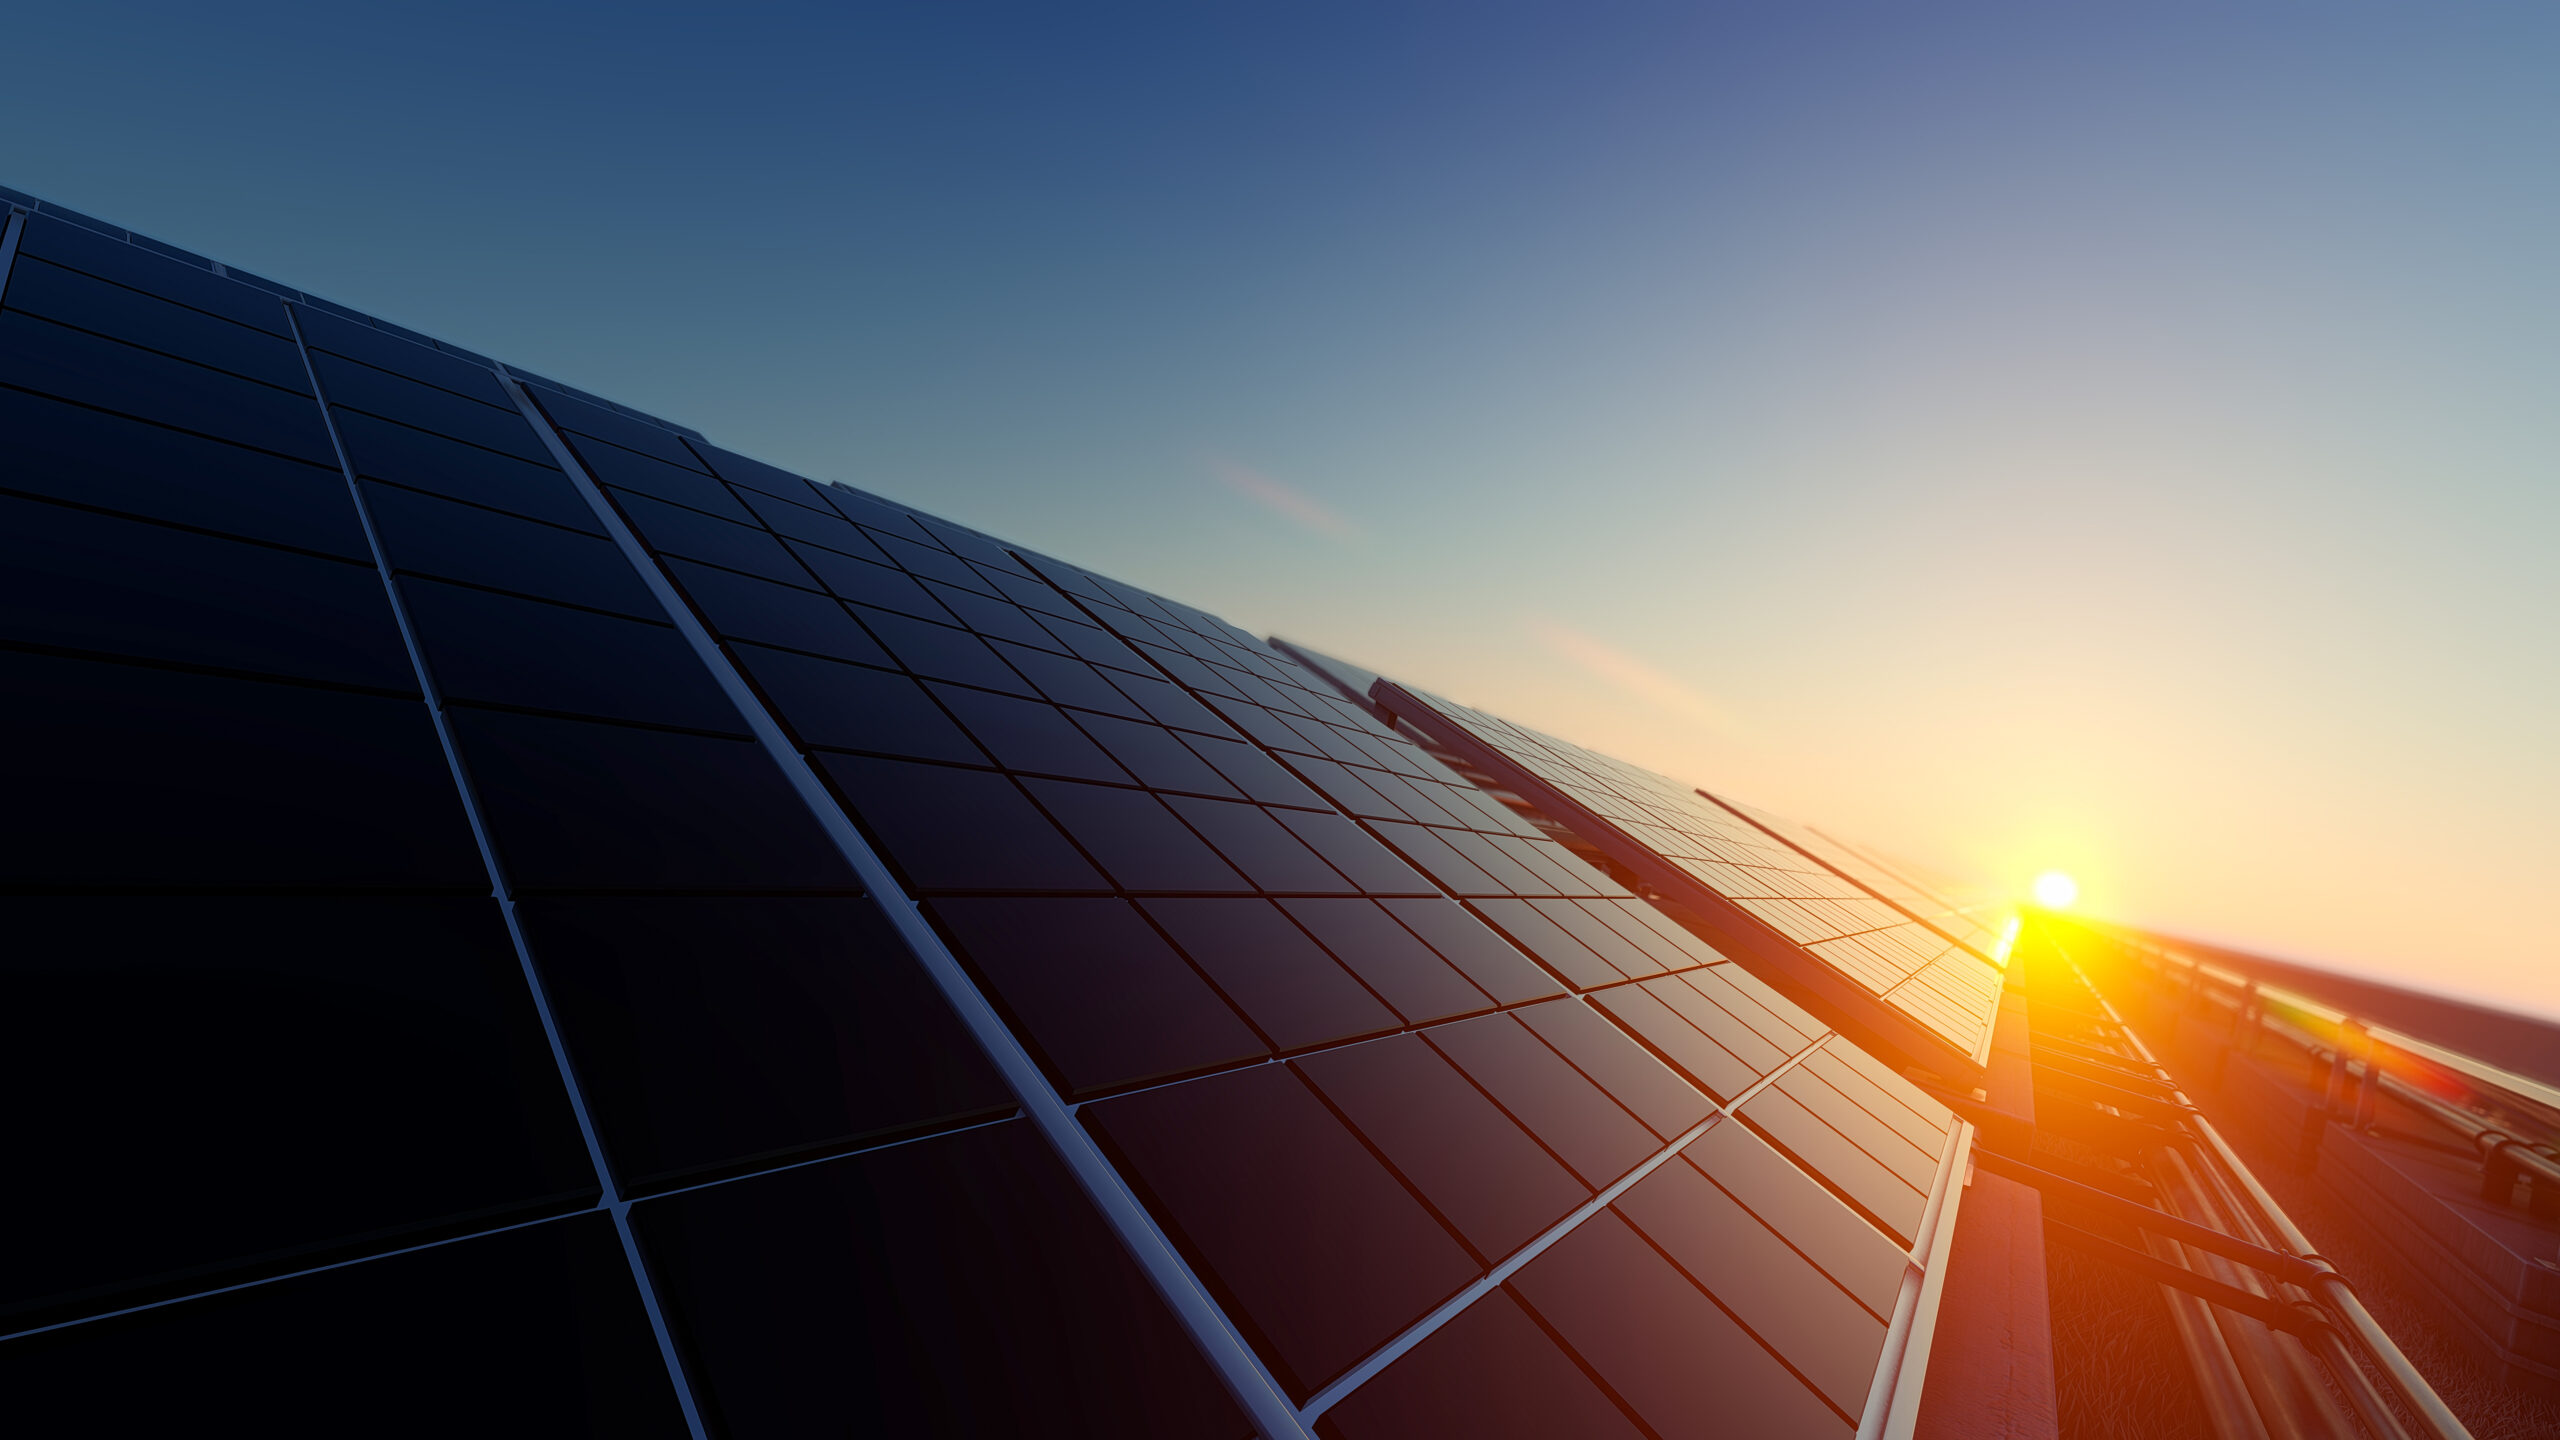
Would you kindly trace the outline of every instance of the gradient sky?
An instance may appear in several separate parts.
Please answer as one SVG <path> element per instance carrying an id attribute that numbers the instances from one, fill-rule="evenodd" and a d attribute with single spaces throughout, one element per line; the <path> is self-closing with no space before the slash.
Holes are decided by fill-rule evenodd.
<path id="1" fill-rule="evenodd" d="M 2092 5 L 998 6 L 86 5 L 14 12 L 0 56 L 0 180 L 687 423 L 744 452 L 890 495 L 1817 824 L 2010 887 L 2051 865 L 2075 873 L 2093 912 L 2560 1012 L 2560 290 L 2560 7 L 2146 3 Z"/>

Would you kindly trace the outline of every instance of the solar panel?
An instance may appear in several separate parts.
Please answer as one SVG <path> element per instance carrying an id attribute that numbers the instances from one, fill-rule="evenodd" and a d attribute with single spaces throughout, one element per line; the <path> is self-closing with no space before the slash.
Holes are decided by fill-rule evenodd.
<path id="1" fill-rule="evenodd" d="M 1978 1077 L 1998 999 L 1999 971 L 1978 924 L 1804 827 L 1734 806 L 1648 770 L 1443 699 L 1382 682 L 1376 694 L 1385 708 L 1526 797 L 1655 887 L 1766 977 L 1905 1062 L 1969 1085 Z"/>
<path id="2" fill-rule="evenodd" d="M 12 596 L 0 629 L 12 737 L 7 1059 L 20 1092 L 69 1096 L 26 1139 L 2 1215 L 50 1244 L 0 1287 L 0 1368 L 18 1413 L 135 1429 L 214 1400 L 308 1430 L 410 1394 L 454 1430 L 501 1409 L 557 1433 L 762 1433 L 820 1417 L 902 1432 L 1184 1435 L 1670 1433 L 1712 1417 L 1763 1434 L 1850 1435 L 1891 1389 L 1916 1282 L 1961 1187 L 1963 1127 L 1906 1081 L 1543 827 L 1298 665 L 1216 618 L 866 493 L 790 475 L 666 424 L 354 315 L 41 214 L 21 216 L 0 306 L 0 406 L 24 463 L 0 484 Z M 1747 824 L 1774 875 L 1830 875 Z M 174 1389 L 107 1384 L 135 1364 L 181 1379 Z"/>

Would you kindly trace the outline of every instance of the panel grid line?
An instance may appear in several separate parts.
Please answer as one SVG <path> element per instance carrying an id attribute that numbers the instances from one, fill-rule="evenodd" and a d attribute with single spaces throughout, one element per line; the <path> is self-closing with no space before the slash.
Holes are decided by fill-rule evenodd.
<path id="1" fill-rule="evenodd" d="M 8 282 L 18 250 L 27 212 L 13 208 L 8 213 L 4 234 L 0 232 L 0 303 L 4 303 Z"/>
<path id="2" fill-rule="evenodd" d="M 1311 1426 L 1322 1414 L 1448 1323 L 1626 1193 L 1720 1123 L 1737 1115 L 1738 1109 L 1834 1037 L 1827 1031 L 1675 1138 L 1474 1281 L 1318 1392 L 1298 1414 Z"/>
<path id="3" fill-rule="evenodd" d="M 1040 1129 L 1265 1440 L 1312 1440 L 1274 1378 L 1041 1071 L 1031 1056 L 831 793 L 636 532 L 517 378 L 502 368 L 498 377 L 545 445 L 745 719 L 759 743 L 783 774 L 1008 1082 L 1034 1124 Z"/>
<path id="4" fill-rule="evenodd" d="M 680 1360 L 652 1278 L 640 1252 L 628 1218 L 629 1202 L 622 1196 L 545 986 L 522 929 L 512 887 L 485 819 L 477 791 L 451 729 L 442 695 L 430 670 L 354 468 L 340 436 L 304 337 L 296 305 L 283 301 L 285 315 L 391 609 L 475 841 L 548 1046 L 601 1191 L 600 1206 L 609 1213 L 688 1428 L 695 1440 L 709 1440 L 690 1381 Z"/>

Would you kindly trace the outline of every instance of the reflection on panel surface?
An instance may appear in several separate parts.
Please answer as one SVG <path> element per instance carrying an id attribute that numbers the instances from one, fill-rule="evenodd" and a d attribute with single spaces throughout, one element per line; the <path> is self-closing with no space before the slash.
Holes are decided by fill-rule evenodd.
<path id="1" fill-rule="evenodd" d="M 1408 719 L 1435 729 L 1443 742 L 1466 747 L 1527 788 L 1587 840 L 1618 852 L 1687 895 L 1701 894 L 1748 917 L 1749 930 L 1814 958 L 1824 971 L 1926 1033 L 1913 1057 L 1979 1065 L 1999 987 L 1996 940 L 1964 914 L 1804 827 L 1727 804 L 1653 772 L 1444 699 L 1399 692 Z M 1898 1024 L 1888 1017 L 1882 1027 L 1889 1036 Z"/>
<path id="2" fill-rule="evenodd" d="M 0 959 L 15 1092 L 51 1094 L 0 1215 L 55 1242 L 0 1290 L 0 1365 L 32 1414 L 71 1404 L 119 1364 L 161 1366 L 295 1434 L 342 1427 L 378 1394 L 432 1392 L 406 1424 L 476 1429 L 511 1394 L 516 1427 L 548 1434 L 1031 1433 L 1118 1435 L 1669 1434 L 1717 1411 L 1773 1436 L 1855 1430 L 1929 1198 L 1946 1192 L 1952 1116 L 1545 823 L 1225 621 L 874 496 L 794 476 L 637 413 L 92 224 L 32 213 L 0 295 L 0 414 L 18 463 L 0 483 L 0 661 L 16 814 L 0 867 L 14 942 Z M 1692 797 L 1791 935 L 1864 946 L 1891 1004 L 1960 1008 L 1917 950 L 1910 888 L 1846 881 L 1759 820 Z M 143 1426 L 165 1401 L 125 1392 L 112 1413 Z M 292 1379 L 273 1357 L 308 1352 L 327 1377 Z M 387 1338 L 358 1355 L 330 1316 Z"/>

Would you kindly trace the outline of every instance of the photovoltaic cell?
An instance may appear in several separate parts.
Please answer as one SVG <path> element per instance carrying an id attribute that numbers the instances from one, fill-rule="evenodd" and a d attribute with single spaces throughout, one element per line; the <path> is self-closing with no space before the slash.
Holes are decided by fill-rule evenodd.
<path id="1" fill-rule="evenodd" d="M 726 1432 L 742 1436 L 804 1434 L 815 1416 L 892 1434 L 1241 1437 L 1251 1430 L 1055 1159 L 1016 1121 L 642 1202 L 633 1223 L 666 1290 L 688 1364 Z"/>
<path id="2" fill-rule="evenodd" d="M 15 1424 L 32 1434 L 153 1434 L 197 1429 L 207 1414 L 254 1416 L 262 1434 L 427 1437 L 486 1431 L 498 1422 L 527 1434 L 678 1440 L 688 1432 L 610 1220 L 590 1213 L 22 1338 L 0 1345 L 0 1375 Z"/>

